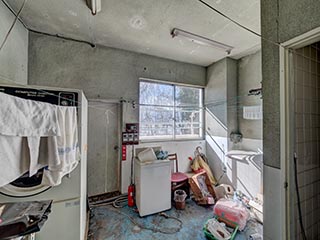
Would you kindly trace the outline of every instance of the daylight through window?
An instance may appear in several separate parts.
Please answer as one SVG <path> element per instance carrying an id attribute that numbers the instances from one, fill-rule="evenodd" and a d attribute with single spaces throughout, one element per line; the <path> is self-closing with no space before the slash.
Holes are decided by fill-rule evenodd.
<path id="1" fill-rule="evenodd" d="M 202 138 L 203 118 L 202 106 L 203 104 L 203 89 L 194 87 L 189 87 L 177 85 L 140 81 L 140 88 L 140 139 L 143 140 L 165 140 L 188 139 L 198 139 Z"/>

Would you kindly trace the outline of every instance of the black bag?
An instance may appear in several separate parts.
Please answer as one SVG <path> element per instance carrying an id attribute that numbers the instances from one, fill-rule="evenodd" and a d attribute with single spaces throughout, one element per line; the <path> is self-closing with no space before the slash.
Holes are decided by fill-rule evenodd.
<path id="1" fill-rule="evenodd" d="M 7 203 L 0 203 L 0 239 L 9 239 L 24 236 L 39 231 L 44 224 L 48 218 L 48 216 L 51 211 L 51 207 L 52 201 L 33 201 L 31 202 Z"/>

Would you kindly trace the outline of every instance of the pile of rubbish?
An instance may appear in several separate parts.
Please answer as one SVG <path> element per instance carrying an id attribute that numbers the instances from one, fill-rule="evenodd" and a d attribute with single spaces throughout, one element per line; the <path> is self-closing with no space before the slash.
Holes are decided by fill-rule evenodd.
<path id="1" fill-rule="evenodd" d="M 201 147 L 196 147 L 195 156 L 191 162 L 191 168 L 194 174 L 189 180 L 190 187 L 193 193 L 194 200 L 200 205 L 214 205 L 213 211 L 214 217 L 208 220 L 203 227 L 203 231 L 207 238 L 216 240 L 234 239 L 238 231 L 244 231 L 248 221 L 252 219 L 261 224 L 263 224 L 263 198 L 260 194 L 253 200 L 240 191 L 236 191 L 231 185 L 225 184 L 219 184 L 213 175 L 209 166 L 208 161 L 205 155 L 201 153 Z M 262 235 L 255 232 L 251 239 L 262 239 Z"/>
<path id="2" fill-rule="evenodd" d="M 234 239 L 238 231 L 243 231 L 247 225 L 249 220 L 253 220 L 258 223 L 262 224 L 262 200 L 254 199 L 256 200 L 250 200 L 249 198 L 239 191 L 234 191 L 230 185 L 225 185 L 221 184 L 218 188 L 215 188 L 216 200 L 213 210 L 214 218 L 208 220 L 204 226 L 203 230 L 205 234 L 208 239 L 215 239 L 219 240 L 230 239 Z M 255 233 L 249 236 L 249 239 L 263 239 L 261 233 Z"/>
<path id="3" fill-rule="evenodd" d="M 190 166 L 193 172 L 196 173 L 206 172 L 207 175 L 211 183 L 211 184 L 215 185 L 218 183 L 213 175 L 211 170 L 208 164 L 208 161 L 206 157 L 202 152 L 201 154 L 201 147 L 197 147 L 195 151 L 195 155 L 194 159 L 191 160 L 191 166 Z"/>
<path id="4" fill-rule="evenodd" d="M 215 218 L 212 218 L 207 221 L 203 229 L 203 231 L 205 235 L 208 239 L 214 239 L 212 240 L 219 239 L 217 240 L 231 239 L 231 240 L 235 238 L 235 237 L 237 233 L 238 229 L 237 225 L 235 228 L 229 227 L 227 227 L 225 223 L 219 221 Z"/>
<path id="5" fill-rule="evenodd" d="M 194 195 L 195 201 L 200 205 L 213 205 L 215 202 L 216 196 L 214 191 L 213 186 L 217 184 L 217 182 L 208 164 L 208 161 L 205 155 L 201 151 L 201 147 L 196 147 L 194 159 L 190 158 L 191 161 L 190 166 L 194 174 L 189 180 L 190 187 Z"/>

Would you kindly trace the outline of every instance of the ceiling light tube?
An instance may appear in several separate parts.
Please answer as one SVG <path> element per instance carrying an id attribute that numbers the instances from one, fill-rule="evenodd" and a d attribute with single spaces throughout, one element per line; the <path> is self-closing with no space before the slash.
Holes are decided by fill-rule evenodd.
<path id="1" fill-rule="evenodd" d="M 215 41 L 205 37 L 200 36 L 196 34 L 192 33 L 176 28 L 174 28 L 171 32 L 172 38 L 180 36 L 185 38 L 192 42 L 202 45 L 218 48 L 223 50 L 230 54 L 232 50 L 235 47 L 230 46 L 226 44 Z"/>

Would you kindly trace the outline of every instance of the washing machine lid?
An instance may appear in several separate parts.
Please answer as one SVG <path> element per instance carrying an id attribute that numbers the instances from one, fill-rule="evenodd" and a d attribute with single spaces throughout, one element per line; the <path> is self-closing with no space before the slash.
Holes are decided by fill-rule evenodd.
<path id="1" fill-rule="evenodd" d="M 0 188 L 0 193 L 7 196 L 14 197 L 25 197 L 34 196 L 40 194 L 45 191 L 49 190 L 51 187 L 46 186 L 42 184 L 43 168 L 42 168 L 34 175 L 30 177 L 29 176 L 29 172 L 27 172 L 23 175 L 14 181 Z"/>

